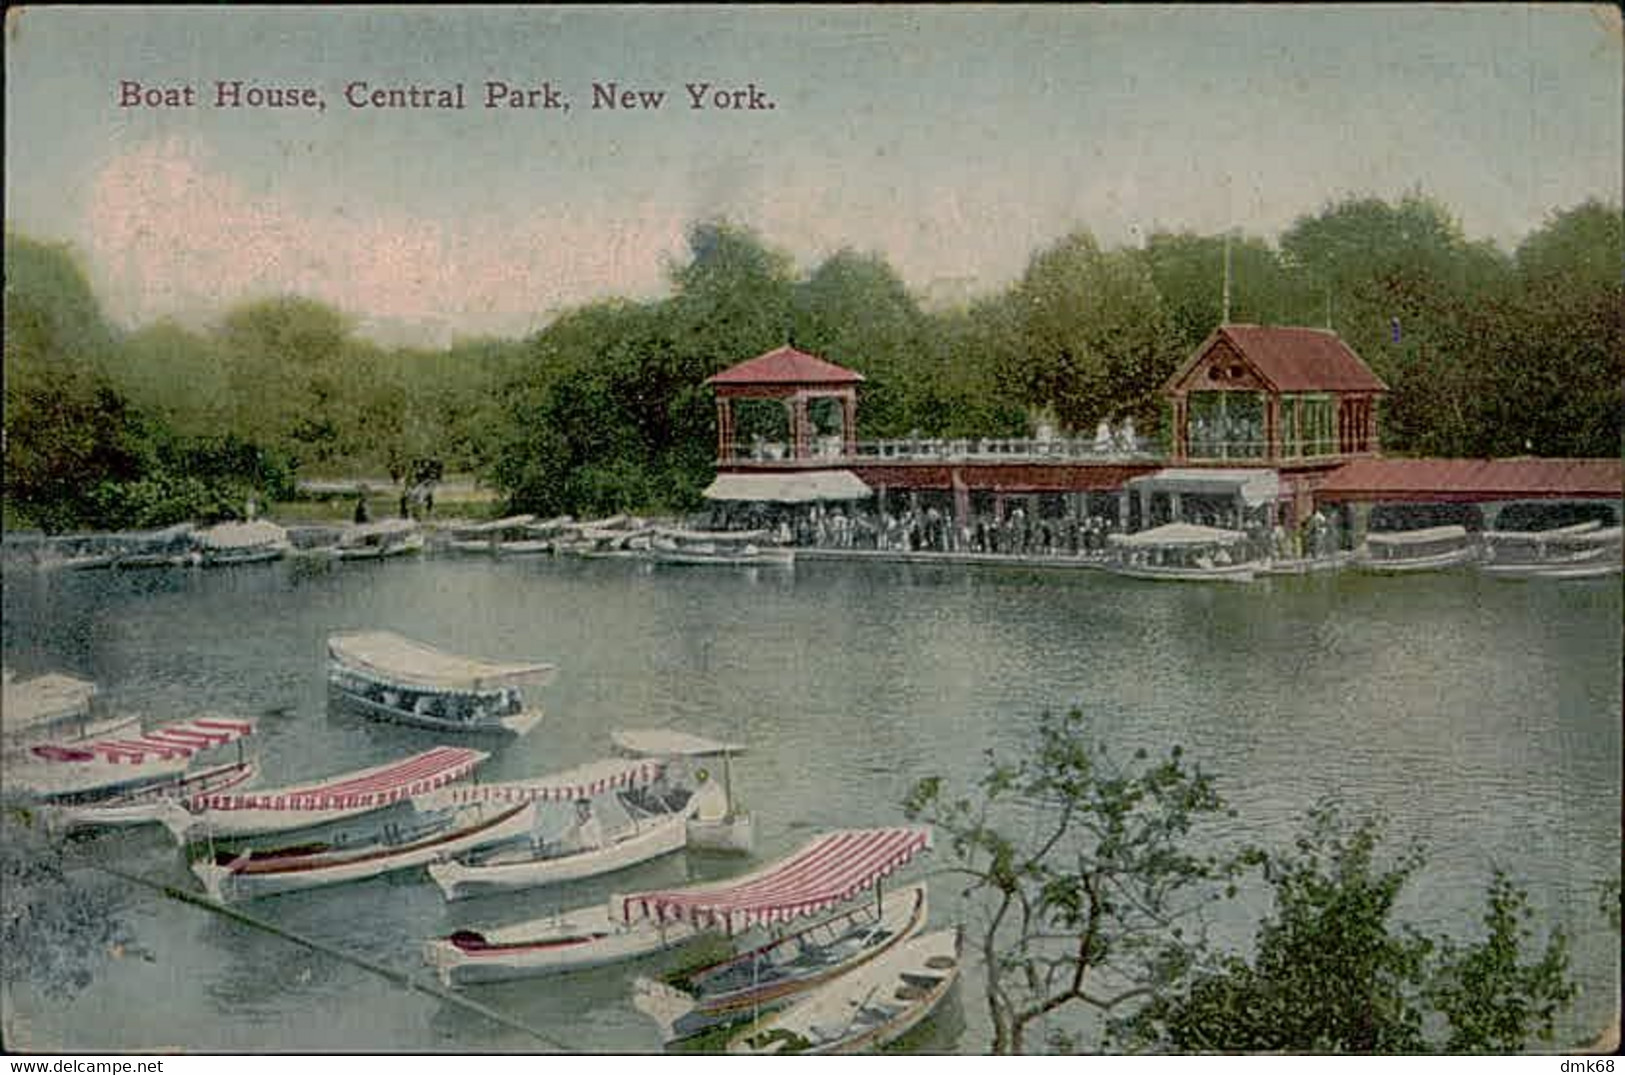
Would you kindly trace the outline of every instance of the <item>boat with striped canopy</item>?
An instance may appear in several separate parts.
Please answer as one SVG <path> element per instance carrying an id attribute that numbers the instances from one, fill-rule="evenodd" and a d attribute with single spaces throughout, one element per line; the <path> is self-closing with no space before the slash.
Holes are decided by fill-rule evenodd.
<path id="1" fill-rule="evenodd" d="M 579 970 L 624 961 L 671 948 L 707 933 L 735 934 L 756 927 L 769 929 L 836 908 L 900 868 L 929 845 L 930 831 L 919 827 L 863 830 L 841 830 L 816 838 L 793 855 L 773 865 L 737 879 L 689 887 L 612 896 L 606 906 L 590 906 L 496 930 L 464 930 L 426 943 L 424 957 L 448 986 Z M 915 904 L 906 898 L 891 900 L 894 909 L 904 904 L 913 916 Z M 833 921 L 846 921 L 850 915 L 838 915 Z"/>
<path id="2" fill-rule="evenodd" d="M 338 775 L 317 783 L 252 792 L 213 793 L 189 797 L 170 807 L 159 820 L 182 842 L 262 836 L 324 826 L 385 809 L 465 777 L 489 756 L 486 752 L 460 747 L 438 746 L 421 753 L 370 768 Z"/>
<path id="3" fill-rule="evenodd" d="M 525 703 L 522 687 L 547 685 L 556 673 L 555 665 L 542 662 L 497 662 L 451 654 L 389 631 L 375 630 L 332 635 L 328 641 L 330 688 L 340 701 L 368 717 L 442 731 L 485 732 L 516 736 L 526 734 L 544 718 L 542 707 Z"/>
<path id="4" fill-rule="evenodd" d="M 897 1040 L 931 1015 L 959 978 L 962 962 L 962 935 L 958 929 L 946 929 L 919 936 L 899 945 L 860 968 L 821 985 L 787 1009 L 754 1024 L 729 1042 L 728 1053 L 747 1055 L 808 1055 L 865 1053 L 877 1050 Z"/>
<path id="5" fill-rule="evenodd" d="M 137 729 L 101 738 L 42 744 L 31 747 L 6 773 L 7 792 L 58 802 L 84 801 L 159 782 L 172 781 L 188 768 L 196 754 L 235 742 L 254 733 L 254 721 L 208 715 L 143 732 Z"/>
<path id="6" fill-rule="evenodd" d="M 686 822 L 695 800 L 692 794 L 664 787 L 666 766 L 656 760 L 602 760 L 529 782 L 450 787 L 413 801 L 418 810 L 444 809 L 479 802 L 498 803 L 529 802 L 537 804 L 530 831 L 502 844 L 490 845 L 459 858 L 442 858 L 427 869 L 448 900 L 578 880 L 618 871 L 682 849 L 686 843 Z M 599 846 L 585 846 L 568 831 L 543 838 L 540 831 L 547 805 L 607 800 L 615 801 L 628 821 L 608 832 Z"/>

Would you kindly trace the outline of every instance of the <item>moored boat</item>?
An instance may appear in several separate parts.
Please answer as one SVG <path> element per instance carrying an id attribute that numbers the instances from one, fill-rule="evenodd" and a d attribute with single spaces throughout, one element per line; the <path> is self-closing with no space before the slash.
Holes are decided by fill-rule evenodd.
<path id="1" fill-rule="evenodd" d="M 1468 530 L 1460 525 L 1447 525 L 1404 531 L 1377 531 L 1369 533 L 1355 558 L 1356 567 L 1369 572 L 1391 574 L 1450 569 L 1468 564 L 1478 557 Z"/>
<path id="2" fill-rule="evenodd" d="M 104 726 L 93 732 L 92 706 L 97 693 L 96 685 L 92 682 L 61 673 L 53 673 L 22 680 L 13 679 L 8 669 L 0 696 L 0 748 L 9 753 L 52 739 L 84 738 L 89 734 L 104 734 L 112 730 Z M 130 724 L 134 718 L 128 718 L 121 723 Z"/>
<path id="3" fill-rule="evenodd" d="M 163 782 L 171 783 L 190 766 L 193 756 L 237 741 L 254 733 L 254 722 L 224 717 L 201 717 L 142 732 L 138 729 L 106 737 L 35 745 L 6 767 L 6 794 L 64 803 L 84 802 Z"/>
<path id="4" fill-rule="evenodd" d="M 328 639 L 330 689 L 339 700 L 367 717 L 449 732 L 483 732 L 517 736 L 525 734 L 544 718 L 540 704 L 527 704 L 521 688 L 548 684 L 557 669 L 544 662 L 502 663 L 453 655 L 385 630 L 336 634 Z"/>
<path id="5" fill-rule="evenodd" d="M 1175 522 L 1132 534 L 1110 535 L 1110 557 L 1104 567 L 1114 574 L 1139 579 L 1172 581 L 1216 581 L 1247 582 L 1252 580 L 1263 565 L 1245 555 L 1246 533 L 1182 522 Z"/>
<path id="6" fill-rule="evenodd" d="M 915 937 L 850 973 L 825 984 L 788 1008 L 753 1025 L 730 1041 L 728 1053 L 745 1055 L 848 1054 L 874 1051 L 892 1043 L 929 1017 L 957 982 L 962 967 L 962 935 L 959 929 L 945 929 Z"/>
<path id="7" fill-rule="evenodd" d="M 447 986 L 574 971 L 632 959 L 686 943 L 706 933 L 734 934 L 758 927 L 771 927 L 836 908 L 905 864 L 929 844 L 929 829 L 902 828 L 874 830 L 841 830 L 815 839 L 793 856 L 738 879 L 678 889 L 611 896 L 607 906 L 590 906 L 498 929 L 467 929 L 426 943 L 423 956 Z"/>
<path id="8" fill-rule="evenodd" d="M 534 514 L 520 514 L 480 523 L 469 523 L 455 526 L 450 529 L 445 545 L 450 551 L 477 554 L 495 554 L 514 541 L 530 542 L 526 528 L 534 521 Z"/>
<path id="9" fill-rule="evenodd" d="M 504 841 L 529 830 L 534 803 L 475 803 L 440 812 L 411 825 L 387 826 L 375 840 L 348 846 L 314 843 L 264 850 L 255 847 L 238 852 L 223 850 L 192 864 L 192 869 L 212 898 L 225 903 L 361 880 L 427 864 L 438 859 L 490 843 Z"/>
<path id="10" fill-rule="evenodd" d="M 688 1040 L 790 1003 L 827 982 L 860 968 L 918 933 L 926 923 L 929 911 L 926 886 L 913 884 L 837 916 L 795 929 L 742 953 L 659 982 L 644 978 L 633 981 L 634 1005 L 655 1020 L 667 1045 Z"/>
<path id="11" fill-rule="evenodd" d="M 424 536 L 418 524 L 410 519 L 388 519 L 373 523 L 356 524 L 342 531 L 338 541 L 329 551 L 331 557 L 342 560 L 356 560 L 379 559 L 419 552 L 424 546 Z"/>
<path id="12" fill-rule="evenodd" d="M 1483 534 L 1483 555 L 1477 566 L 1480 572 L 1495 577 L 1537 579 L 1594 578 L 1620 573 L 1622 566 L 1622 527 L 1605 527 L 1595 520 L 1570 526 L 1540 531 L 1488 531 Z"/>
<path id="13" fill-rule="evenodd" d="M 173 806 L 190 796 L 246 789 L 259 777 L 258 763 L 240 760 L 231 763 L 186 771 L 169 780 L 143 786 L 105 798 L 75 805 L 48 805 L 41 808 L 47 824 L 53 831 L 70 832 L 81 829 L 125 827 L 160 822 Z"/>
<path id="14" fill-rule="evenodd" d="M 251 792 L 214 793 L 190 796 L 167 808 L 160 820 L 180 842 L 236 839 L 314 829 L 386 809 L 468 775 L 489 756 L 484 752 L 461 747 L 439 746 L 418 754 L 366 769 L 337 775 L 316 783 Z"/>
<path id="15" fill-rule="evenodd" d="M 1350 565 L 1355 557 L 1353 551 L 1341 551 L 1320 556 L 1296 557 L 1276 557 L 1263 562 L 1259 566 L 1259 573 L 1267 575 L 1283 576 L 1307 575 L 1340 570 Z"/>
<path id="16" fill-rule="evenodd" d="M 687 841 L 686 822 L 692 810 L 693 796 L 666 788 L 664 766 L 656 761 L 606 760 L 527 782 L 448 788 L 413 803 L 416 808 L 431 809 L 480 801 L 499 803 L 531 801 L 538 804 L 532 830 L 504 844 L 490 846 L 459 858 L 444 858 L 428 866 L 428 872 L 448 900 L 578 880 L 618 871 L 682 849 Z M 627 819 L 626 824 L 586 839 L 580 824 L 544 837 L 539 828 L 547 819 L 541 804 L 599 803 L 588 812 L 602 814 L 605 801 L 614 801 Z"/>
<path id="17" fill-rule="evenodd" d="M 199 531 L 196 535 L 196 562 L 205 567 L 264 562 L 281 558 L 291 547 L 286 529 L 266 520 L 247 522 L 227 522 Z"/>
<path id="18" fill-rule="evenodd" d="M 674 769 L 673 780 L 683 786 L 694 788 L 694 801 L 686 823 L 687 845 L 697 850 L 748 853 L 754 844 L 754 824 L 752 815 L 738 804 L 733 793 L 732 759 L 745 751 L 741 744 L 717 741 L 670 729 L 636 729 L 611 732 L 611 738 L 618 750 L 632 757 L 662 758 Z M 711 768 L 720 762 L 721 781 L 716 780 Z"/>
<path id="19" fill-rule="evenodd" d="M 773 544 L 773 534 L 766 530 L 738 531 L 700 531 L 670 528 L 657 528 L 650 545 L 651 556 L 657 563 L 681 565 L 722 565 L 745 566 L 760 565 L 791 566 L 794 561 L 794 549 Z"/>

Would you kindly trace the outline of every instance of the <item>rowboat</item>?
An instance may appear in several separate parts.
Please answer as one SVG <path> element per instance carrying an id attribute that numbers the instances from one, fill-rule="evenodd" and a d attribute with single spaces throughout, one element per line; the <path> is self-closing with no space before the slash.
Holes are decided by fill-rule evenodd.
<path id="1" fill-rule="evenodd" d="M 254 733 L 254 722 L 223 717 L 202 717 L 146 731 L 132 728 L 129 732 L 101 738 L 42 744 L 30 747 L 26 753 L 15 756 L 16 763 L 6 766 L 7 795 L 19 795 L 61 803 L 84 802 L 159 783 L 173 783 L 199 753 L 235 742 Z"/>
<path id="2" fill-rule="evenodd" d="M 717 741 L 671 729 L 637 729 L 611 732 L 611 739 L 618 751 L 629 756 L 663 758 L 672 770 L 672 780 L 681 786 L 695 788 L 694 801 L 686 823 L 686 842 L 690 848 L 709 851 L 749 853 L 754 843 L 754 827 L 752 815 L 738 804 L 733 793 L 731 758 L 745 751 L 743 745 Z M 712 768 L 720 760 L 722 777 L 720 782 L 713 778 Z"/>
<path id="3" fill-rule="evenodd" d="M 193 559 L 201 566 L 223 566 L 271 561 L 283 557 L 291 547 L 286 529 L 265 520 L 248 522 L 227 522 L 200 531 L 195 535 L 197 548 Z"/>
<path id="4" fill-rule="evenodd" d="M 468 775 L 489 756 L 484 752 L 460 747 L 441 746 L 379 766 L 334 776 L 318 783 L 244 793 L 234 792 L 189 796 L 165 810 L 160 820 L 180 842 L 255 837 L 321 827 L 383 810 Z"/>
<path id="5" fill-rule="evenodd" d="M 848 1054 L 874 1051 L 896 1040 L 930 1016 L 958 980 L 962 962 L 962 938 L 959 929 L 946 929 L 919 936 L 874 959 L 871 963 L 824 985 L 789 1008 L 755 1024 L 729 1044 L 728 1053 L 749 1055 Z"/>
<path id="6" fill-rule="evenodd" d="M 561 531 L 554 545 L 557 551 L 584 558 L 643 558 L 650 547 L 653 530 L 641 521 L 622 515 L 576 524 Z"/>
<path id="7" fill-rule="evenodd" d="M 664 788 L 664 766 L 654 761 L 609 760 L 592 763 L 530 782 L 446 788 L 413 802 L 416 809 L 432 809 L 477 802 L 575 803 L 611 800 L 627 815 L 628 824 L 611 833 L 597 846 L 586 846 L 566 833 L 565 838 L 539 839 L 534 830 L 506 844 L 490 846 L 459 858 L 444 858 L 429 865 L 428 872 L 448 900 L 583 879 L 621 870 L 682 849 L 686 843 L 686 822 L 695 800 L 684 792 L 672 797 Z M 678 803 L 676 809 L 668 808 L 668 796 Z M 546 815 L 537 814 L 533 821 L 538 826 Z"/>
<path id="8" fill-rule="evenodd" d="M 424 535 L 416 522 L 406 519 L 387 519 L 374 523 L 356 524 L 342 531 L 338 543 L 329 550 L 333 558 L 343 560 L 381 559 L 420 551 L 424 546 Z"/>
<path id="9" fill-rule="evenodd" d="M 1131 578 L 1168 581 L 1213 581 L 1250 582 L 1263 564 L 1245 558 L 1243 547 L 1248 535 L 1239 531 L 1175 522 L 1132 534 L 1112 534 L 1109 539 L 1111 556 L 1104 566 L 1112 573 Z"/>
<path id="10" fill-rule="evenodd" d="M 699 531 L 657 527 L 650 545 L 651 556 L 657 563 L 680 565 L 730 565 L 741 566 L 760 565 L 791 566 L 794 561 L 794 549 L 772 544 L 772 533 L 766 530 L 738 531 Z"/>
<path id="11" fill-rule="evenodd" d="M 555 673 L 554 665 L 539 662 L 501 663 L 453 655 L 385 630 L 335 634 L 328 639 L 330 690 L 339 701 L 367 717 L 449 732 L 485 732 L 517 736 L 529 731 L 544 718 L 541 706 L 526 706 L 521 687 L 547 685 Z"/>
<path id="12" fill-rule="evenodd" d="M 41 808 L 48 828 L 58 832 L 73 832 L 81 829 L 122 827 L 161 822 L 173 805 L 191 796 L 245 789 L 258 778 L 259 770 L 256 762 L 241 761 L 184 772 L 175 778 L 78 805 L 47 805 Z"/>
<path id="13" fill-rule="evenodd" d="M 1352 551 L 1342 551 L 1322 556 L 1273 558 L 1261 563 L 1258 569 L 1261 574 L 1279 576 L 1307 575 L 1339 570 L 1350 565 L 1355 555 Z"/>
<path id="14" fill-rule="evenodd" d="M 1478 555 L 1468 530 L 1458 524 L 1405 531 L 1382 531 L 1370 533 L 1355 558 L 1356 567 L 1369 572 L 1391 574 L 1448 569 L 1471 563 Z"/>
<path id="15" fill-rule="evenodd" d="M 829 981 L 878 958 L 923 929 L 929 913 L 926 886 L 913 885 L 839 915 L 782 935 L 750 950 L 662 982 L 640 977 L 633 982 L 634 1006 L 657 1022 L 666 1045 L 681 1042 L 792 1002 Z"/>
<path id="16" fill-rule="evenodd" d="M 113 562 L 115 568 L 135 568 L 184 566 L 191 563 L 194 550 L 194 527 L 188 522 L 160 530 L 139 534 L 129 535 Z"/>
<path id="17" fill-rule="evenodd" d="M 1479 571 L 1489 576 L 1507 578 L 1594 578 L 1620 573 L 1622 566 L 1622 529 L 1618 526 L 1603 528 L 1596 520 L 1542 531 L 1488 531 L 1483 534 L 1483 557 L 1477 566 Z"/>
<path id="18" fill-rule="evenodd" d="M 447 986 L 565 972 L 606 965 L 672 948 L 708 933 L 733 934 L 757 927 L 771 927 L 836 908 L 908 862 L 929 844 L 929 830 L 914 828 L 843 830 L 821 836 L 779 863 L 731 881 L 611 897 L 607 906 L 590 906 L 494 930 L 470 929 L 429 941 L 424 947 L 424 958 Z"/>
<path id="19" fill-rule="evenodd" d="M 378 839 L 352 846 L 313 843 L 268 850 L 253 848 L 237 852 L 226 849 L 193 863 L 192 869 L 212 898 L 220 902 L 230 902 L 355 881 L 428 864 L 436 859 L 520 835 L 529 831 L 534 803 L 519 803 L 504 805 L 478 803 L 447 811 L 410 826 L 387 826 Z"/>
<path id="20" fill-rule="evenodd" d="M 448 549 L 455 552 L 479 554 L 494 554 L 515 539 L 515 535 L 523 533 L 535 517 L 531 514 L 521 514 L 481 523 L 460 525 L 452 528 L 445 544 Z M 548 551 L 548 543 L 541 543 L 544 547 L 539 551 Z"/>

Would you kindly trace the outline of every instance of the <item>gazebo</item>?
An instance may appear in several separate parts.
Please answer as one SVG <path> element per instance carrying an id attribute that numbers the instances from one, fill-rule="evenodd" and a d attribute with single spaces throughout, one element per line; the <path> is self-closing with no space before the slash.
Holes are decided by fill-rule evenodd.
<path id="1" fill-rule="evenodd" d="M 862 375 L 787 345 L 736 365 L 709 378 L 706 383 L 714 388 L 717 411 L 718 445 L 717 456 L 720 466 L 750 458 L 748 444 L 743 455 L 736 441 L 734 403 L 741 400 L 781 400 L 785 408 L 789 438 L 787 457 L 773 461 L 795 463 L 819 460 L 826 466 L 831 454 L 847 457 L 856 454 L 856 386 L 864 380 Z M 812 402 L 829 398 L 839 402 L 841 430 L 836 452 L 815 451 L 813 422 L 809 412 Z"/>

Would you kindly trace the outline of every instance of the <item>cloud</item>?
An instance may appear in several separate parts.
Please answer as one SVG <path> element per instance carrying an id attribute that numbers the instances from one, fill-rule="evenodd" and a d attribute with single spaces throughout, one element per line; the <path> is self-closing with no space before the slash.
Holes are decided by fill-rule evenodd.
<path id="1" fill-rule="evenodd" d="M 169 138 L 140 143 L 108 161 L 94 180 L 89 209 L 89 250 L 110 314 L 122 323 L 141 324 L 169 315 L 193 322 L 211 319 L 236 302 L 290 292 L 325 301 L 361 318 L 362 332 L 395 342 L 445 343 L 455 335 L 522 333 L 539 326 L 559 309 L 605 295 L 651 295 L 663 289 L 662 257 L 682 248 L 683 219 L 652 204 L 575 206 L 571 212 L 539 209 L 516 222 L 508 214 L 474 213 L 447 221 L 378 208 L 364 217 L 341 211 L 317 216 L 282 195 L 260 196 L 213 162 L 194 139 Z"/>

